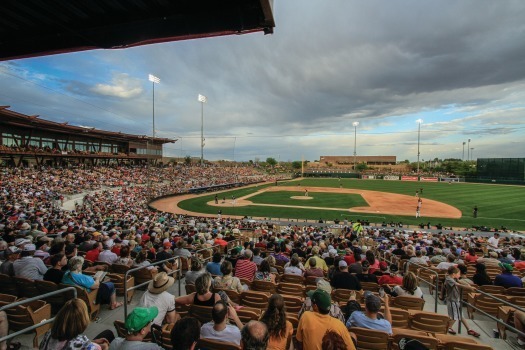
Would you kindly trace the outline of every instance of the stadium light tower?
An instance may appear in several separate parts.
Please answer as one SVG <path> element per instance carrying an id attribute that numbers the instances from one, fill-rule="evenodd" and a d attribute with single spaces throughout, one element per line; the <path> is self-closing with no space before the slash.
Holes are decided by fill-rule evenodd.
<path id="1" fill-rule="evenodd" d="M 420 133 L 421 123 L 424 121 L 421 119 L 416 120 L 416 121 L 418 124 L 418 137 L 417 160 L 417 174 L 419 174 L 420 162 Z"/>
<path id="2" fill-rule="evenodd" d="M 471 139 L 468 139 L 467 151 L 468 153 L 467 157 L 467 161 L 470 161 L 470 143 Z"/>
<path id="3" fill-rule="evenodd" d="M 464 161 L 464 154 L 465 146 L 466 142 L 463 142 L 463 148 L 462 157 L 462 161 Z"/>
<path id="4" fill-rule="evenodd" d="M 149 74 L 148 78 L 152 83 L 152 138 L 151 143 L 153 150 L 153 154 L 155 151 L 154 145 L 155 131 L 155 88 L 154 90 L 155 84 L 161 83 L 160 82 L 160 78 L 157 77 L 151 74 Z M 149 179 L 149 183 L 148 188 L 149 198 L 151 199 L 153 195 L 152 190 L 152 183 L 151 174 L 150 172 Z M 147 156 L 149 159 L 148 166 L 149 168 L 151 162 L 154 162 L 152 158 L 149 157 L 153 156 L 151 154 Z"/>
<path id="5" fill-rule="evenodd" d="M 471 153 L 470 151 L 471 160 L 473 160 L 473 152 L 474 148 L 472 148 L 474 147 L 470 148 Z"/>
<path id="6" fill-rule="evenodd" d="M 356 133 L 357 127 L 359 124 L 360 123 L 356 121 L 351 124 L 354 126 L 354 171 L 356 171 L 356 138 Z"/>
<path id="7" fill-rule="evenodd" d="M 205 140 L 203 134 L 203 109 L 204 103 L 207 103 L 207 97 L 203 95 L 199 94 L 198 97 L 198 101 L 201 102 L 201 167 L 203 164 L 203 156 L 204 142 Z"/>

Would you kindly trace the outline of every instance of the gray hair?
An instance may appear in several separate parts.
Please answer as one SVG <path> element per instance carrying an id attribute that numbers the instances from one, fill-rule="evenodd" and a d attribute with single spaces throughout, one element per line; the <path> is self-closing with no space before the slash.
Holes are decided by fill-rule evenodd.
<path id="1" fill-rule="evenodd" d="M 80 256 L 75 256 L 70 259 L 68 263 L 71 272 L 72 271 L 81 271 L 84 263 L 84 258 Z"/>

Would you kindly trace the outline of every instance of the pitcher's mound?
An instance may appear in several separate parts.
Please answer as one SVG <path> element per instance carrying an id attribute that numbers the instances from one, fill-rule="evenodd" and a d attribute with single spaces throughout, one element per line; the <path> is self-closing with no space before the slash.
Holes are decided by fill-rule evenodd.
<path id="1" fill-rule="evenodd" d="M 309 200 L 313 199 L 313 197 L 307 196 L 293 196 L 289 198 L 293 199 L 304 200 Z"/>

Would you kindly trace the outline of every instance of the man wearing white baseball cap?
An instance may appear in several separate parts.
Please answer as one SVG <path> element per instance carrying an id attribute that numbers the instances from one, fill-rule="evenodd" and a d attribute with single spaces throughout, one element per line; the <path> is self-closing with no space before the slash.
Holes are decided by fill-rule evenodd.
<path id="1" fill-rule="evenodd" d="M 42 260 L 33 256 L 36 250 L 36 245 L 32 244 L 25 244 L 21 254 L 21 258 L 15 261 L 13 264 L 15 275 L 17 277 L 21 277 L 26 278 L 32 280 L 43 280 L 43 277 L 47 270 L 46 266 Z"/>

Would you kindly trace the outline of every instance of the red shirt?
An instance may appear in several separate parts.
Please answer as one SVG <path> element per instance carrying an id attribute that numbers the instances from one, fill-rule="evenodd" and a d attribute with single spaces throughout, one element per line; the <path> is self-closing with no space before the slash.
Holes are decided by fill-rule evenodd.
<path id="1" fill-rule="evenodd" d="M 379 278 L 378 283 L 380 285 L 388 284 L 391 285 L 402 285 L 403 281 L 403 278 L 400 276 L 392 276 L 389 274 L 385 275 L 384 275 Z"/>
<path id="2" fill-rule="evenodd" d="M 242 259 L 237 261 L 235 268 L 235 277 L 242 278 L 244 278 L 250 281 L 253 281 L 255 273 L 257 270 L 257 265 L 253 262 L 249 260 L 245 259 Z"/>
<path id="3" fill-rule="evenodd" d="M 85 256 L 85 259 L 90 261 L 93 262 L 97 261 L 100 253 L 100 251 L 98 247 L 87 252 Z"/>
<path id="4" fill-rule="evenodd" d="M 222 246 L 227 246 L 228 244 L 228 242 L 222 239 L 220 239 L 216 238 L 214 242 L 214 243 L 219 245 Z"/>
<path id="5" fill-rule="evenodd" d="M 347 264 L 348 266 L 354 263 L 355 263 L 355 259 L 354 255 L 345 255 L 343 259 L 344 259 L 344 260 Z"/>

